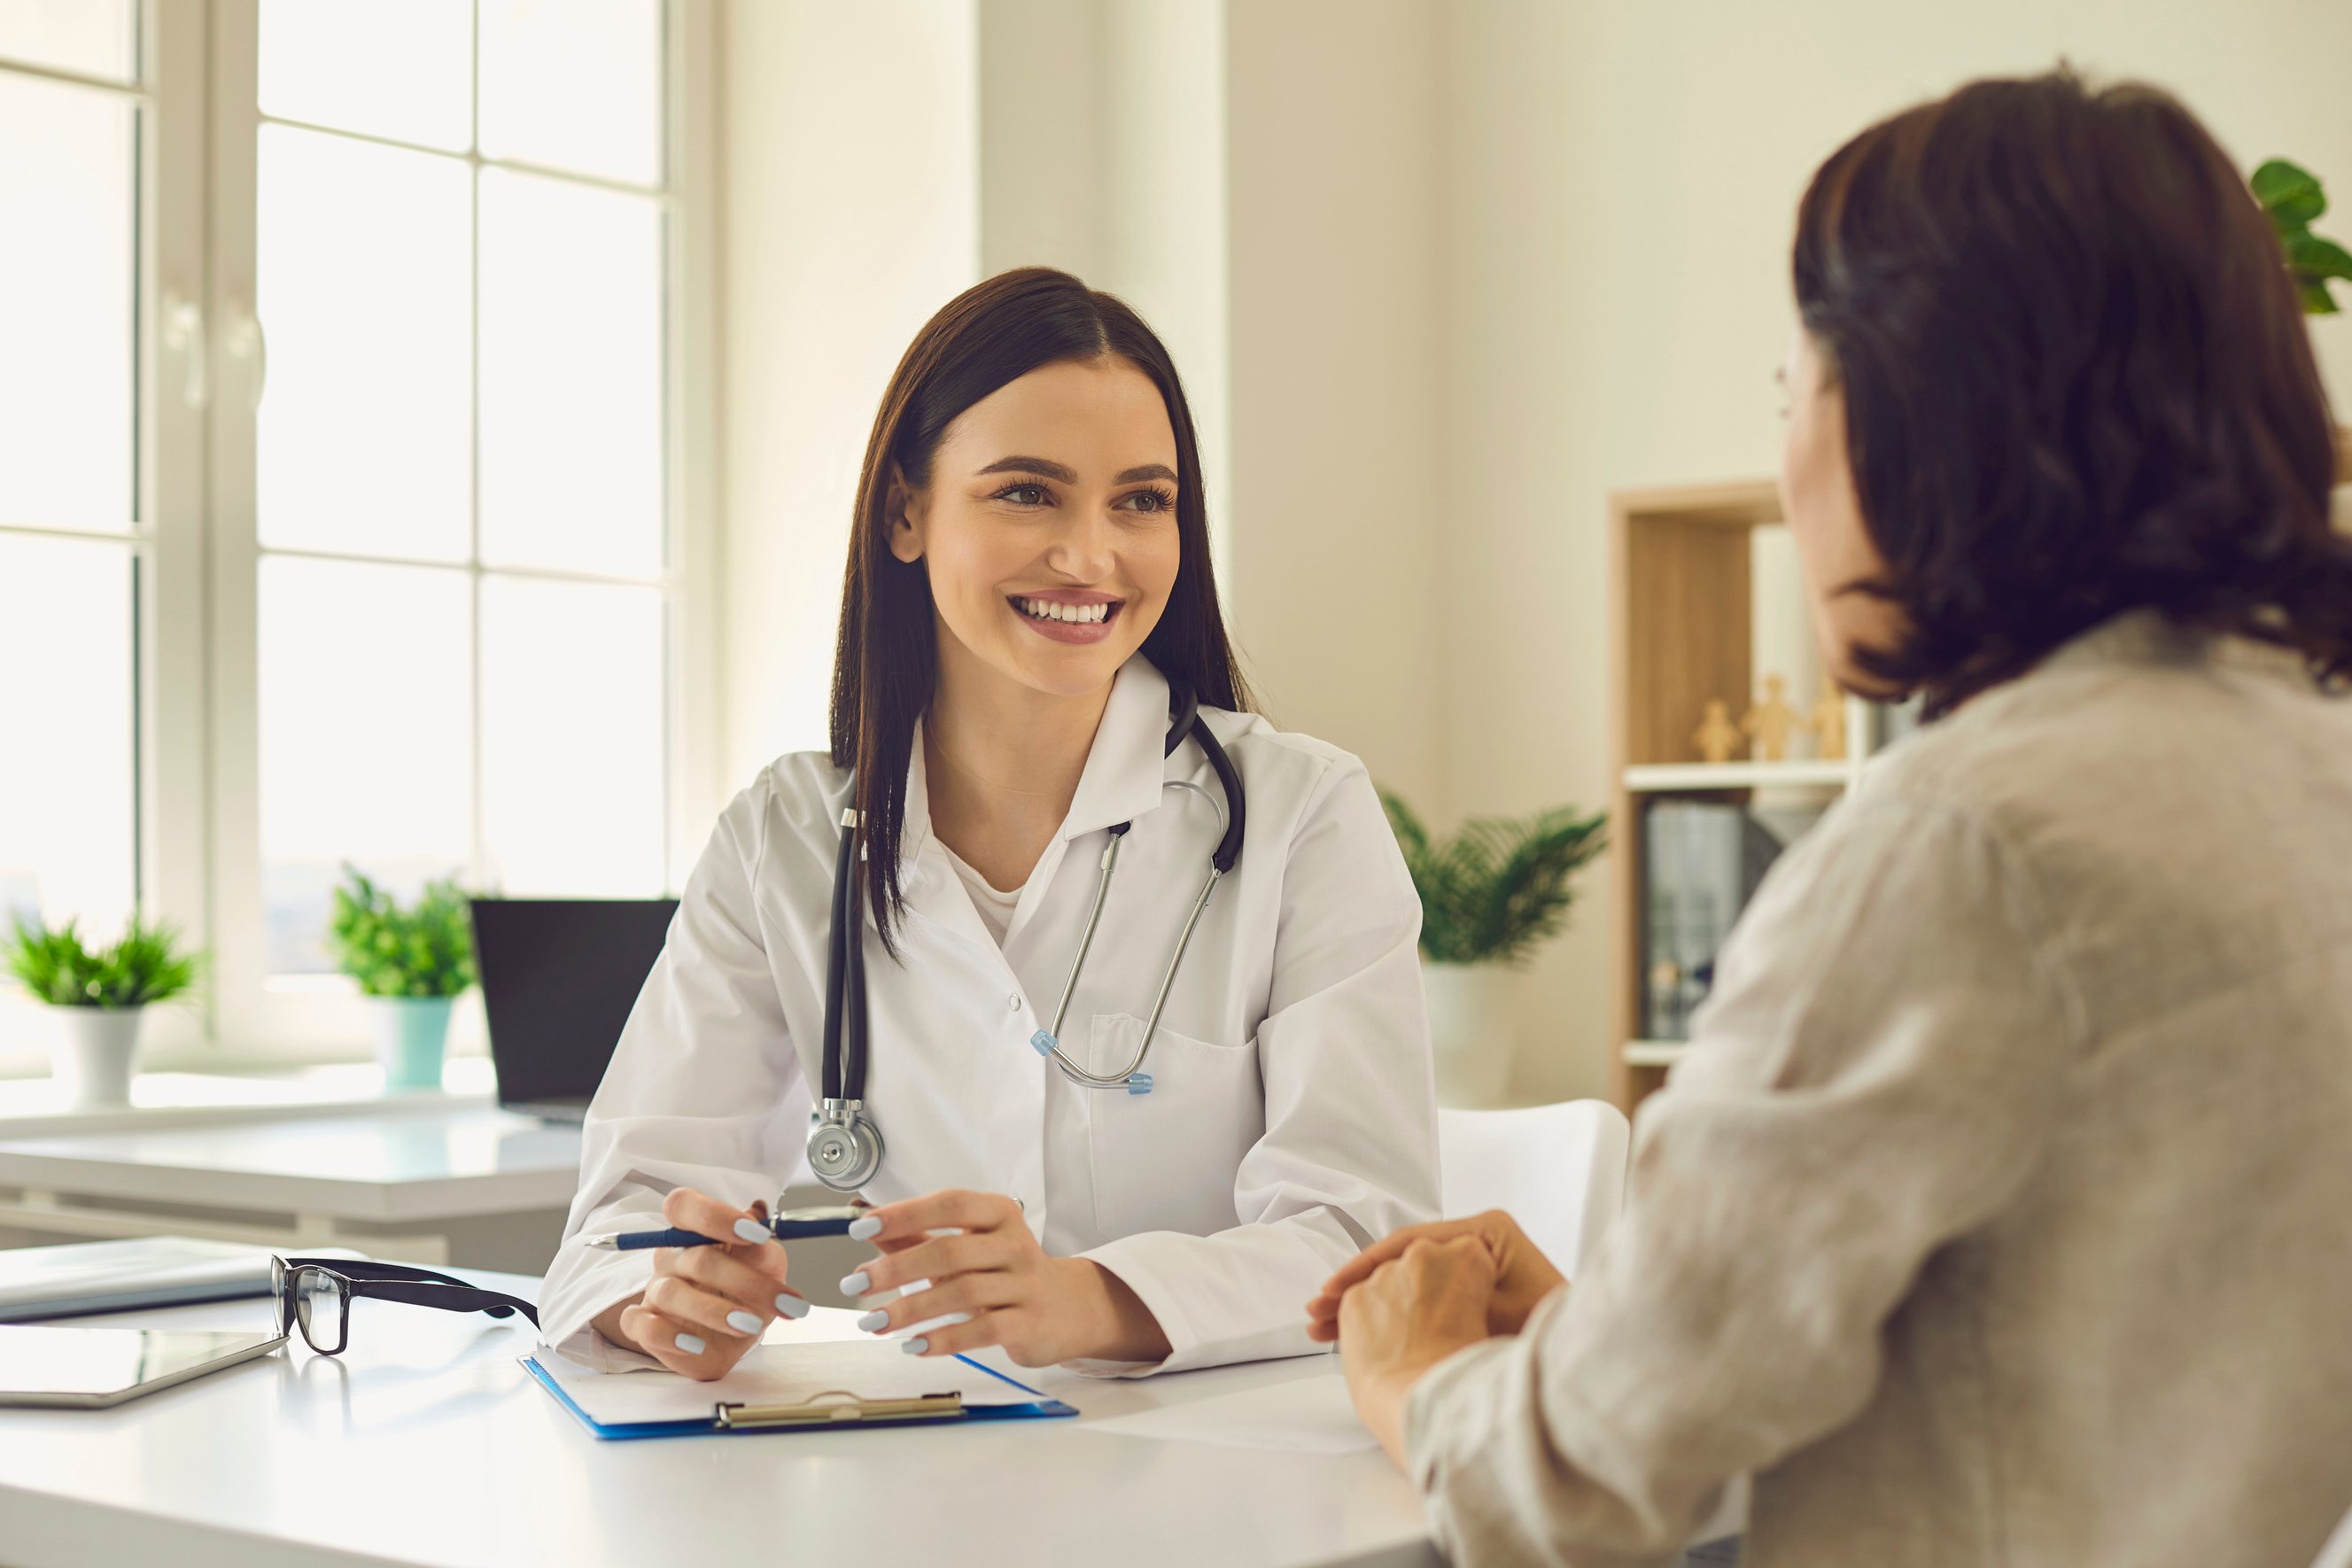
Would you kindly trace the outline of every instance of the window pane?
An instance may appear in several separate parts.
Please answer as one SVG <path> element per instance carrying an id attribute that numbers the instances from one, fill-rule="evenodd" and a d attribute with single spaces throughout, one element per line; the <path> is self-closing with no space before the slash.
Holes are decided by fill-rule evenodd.
<path id="1" fill-rule="evenodd" d="M 259 17 L 258 99 L 265 114 L 457 151 L 469 147 L 472 134 L 470 0 L 260 0 Z"/>
<path id="2" fill-rule="evenodd" d="M 481 148 L 483 154 L 647 185 L 659 184 L 663 169 L 661 141 L 662 17 L 658 0 L 480 0 Z"/>
<path id="3" fill-rule="evenodd" d="M 334 966 L 322 942 L 332 886 L 344 858 L 410 892 L 425 879 L 462 871 L 470 847 L 469 578 L 464 571 L 265 557 L 259 565 L 258 683 L 263 884 L 272 973 L 325 971 Z"/>
<path id="4" fill-rule="evenodd" d="M 137 77 L 133 0 L 0 0 L 0 57 L 87 75 L 128 81 Z"/>
<path id="5" fill-rule="evenodd" d="M 482 583 L 483 790 L 486 849 L 494 884 L 515 895 L 654 895 L 664 887 L 664 661 L 662 597 L 658 589 L 490 577 Z"/>
<path id="6" fill-rule="evenodd" d="M 466 559 L 470 543 L 470 173 L 464 162 L 266 125 L 258 142 L 257 289 L 270 352 L 268 392 L 258 415 L 257 479 L 259 535 L 266 545 L 450 561 Z"/>
<path id="7" fill-rule="evenodd" d="M 107 93 L 0 74 L 0 230 L 12 237 L 0 247 L 0 431 L 5 431 L 5 461 L 0 461 L 0 522 L 126 531 L 134 521 L 133 332 L 136 269 L 134 221 L 135 110 Z"/>
<path id="8" fill-rule="evenodd" d="M 126 545 L 0 534 L 0 689 L 12 694 L 5 765 L 0 765 L 0 908 L 56 921 L 79 917 L 86 935 L 112 940 L 133 906 L 136 889 L 132 554 Z"/>
<path id="9" fill-rule="evenodd" d="M 663 563 L 663 348 L 662 219 L 654 200 L 488 169 L 481 174 L 481 531 L 483 557 L 497 563 L 646 576 L 658 573 Z"/>

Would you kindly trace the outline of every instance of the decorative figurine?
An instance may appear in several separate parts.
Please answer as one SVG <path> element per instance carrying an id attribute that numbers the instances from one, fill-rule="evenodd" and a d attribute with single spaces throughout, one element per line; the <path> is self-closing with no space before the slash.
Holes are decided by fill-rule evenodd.
<path id="1" fill-rule="evenodd" d="M 1741 729 L 1730 720 L 1726 700 L 1716 699 L 1706 701 L 1703 723 L 1693 738 L 1704 760 L 1709 763 L 1717 764 L 1728 763 L 1742 736 Z"/>
<path id="2" fill-rule="evenodd" d="M 1790 734 L 1804 725 L 1801 718 L 1784 700 L 1785 680 L 1776 674 L 1765 677 L 1765 698 L 1750 710 L 1740 722 L 1740 730 L 1754 740 L 1754 756 L 1760 761 L 1774 762 L 1784 761 Z"/>
<path id="3" fill-rule="evenodd" d="M 1817 739 L 1817 755 L 1821 761 L 1841 761 L 1846 758 L 1846 705 L 1843 696 L 1832 686 L 1825 686 L 1814 705 L 1808 727 Z"/>

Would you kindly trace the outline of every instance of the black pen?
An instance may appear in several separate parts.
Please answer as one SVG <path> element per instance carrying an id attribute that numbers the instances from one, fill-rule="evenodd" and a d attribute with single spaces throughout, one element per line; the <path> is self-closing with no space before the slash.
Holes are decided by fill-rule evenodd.
<path id="1" fill-rule="evenodd" d="M 771 1234 L 779 1240 L 848 1234 L 851 1225 L 868 1211 L 857 1205 L 778 1210 L 766 1226 Z M 662 1230 L 610 1234 L 592 1237 L 584 1244 L 593 1248 L 607 1250 L 632 1250 L 730 1244 L 740 1238 L 717 1238 L 688 1230 L 674 1227 Z"/>

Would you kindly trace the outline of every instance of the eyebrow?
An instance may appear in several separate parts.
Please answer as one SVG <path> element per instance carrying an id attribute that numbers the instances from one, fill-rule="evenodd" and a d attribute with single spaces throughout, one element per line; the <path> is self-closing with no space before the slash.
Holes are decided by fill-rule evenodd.
<path id="1" fill-rule="evenodd" d="M 1007 472 L 1025 472 L 1040 474 L 1065 484 L 1074 484 L 1078 480 L 1076 471 L 1066 465 L 1031 456 L 1010 456 L 977 470 L 980 476 Z M 1128 468 L 1116 477 L 1114 483 L 1126 484 L 1156 479 L 1176 483 L 1178 475 L 1164 464 L 1153 463 Z"/>

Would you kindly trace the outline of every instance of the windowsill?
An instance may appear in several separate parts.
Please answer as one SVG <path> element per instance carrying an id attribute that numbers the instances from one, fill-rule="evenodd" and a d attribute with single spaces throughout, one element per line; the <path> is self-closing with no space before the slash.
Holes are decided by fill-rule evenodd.
<path id="1" fill-rule="evenodd" d="M 495 1097 L 495 1076 L 488 1058 L 454 1057 L 446 1063 L 441 1089 L 386 1095 L 381 1070 L 374 1063 L 343 1063 L 286 1070 L 243 1073 L 147 1072 L 132 1079 L 131 1106 L 78 1110 L 65 1103 L 56 1081 L 47 1078 L 0 1080 L 0 1138 L 31 1137 L 173 1125 L 193 1125 L 373 1112 L 429 1112 L 461 1105 L 491 1103 Z"/>

